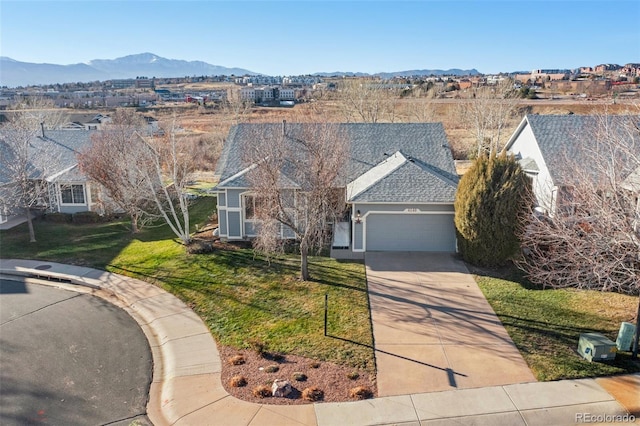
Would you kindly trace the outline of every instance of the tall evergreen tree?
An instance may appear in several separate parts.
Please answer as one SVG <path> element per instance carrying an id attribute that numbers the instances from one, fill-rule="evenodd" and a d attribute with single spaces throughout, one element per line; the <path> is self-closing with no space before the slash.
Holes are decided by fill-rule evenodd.
<path id="1" fill-rule="evenodd" d="M 518 231 L 529 202 L 530 182 L 517 161 L 505 153 L 497 155 L 483 155 L 477 158 L 472 166 L 460 180 L 455 202 L 455 223 L 458 235 L 459 250 L 466 261 L 479 266 L 489 266 L 502 265 L 519 251 Z"/>

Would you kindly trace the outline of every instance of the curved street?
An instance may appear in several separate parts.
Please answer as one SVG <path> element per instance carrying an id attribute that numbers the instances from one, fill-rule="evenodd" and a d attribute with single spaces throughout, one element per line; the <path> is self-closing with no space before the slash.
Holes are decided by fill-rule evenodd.
<path id="1" fill-rule="evenodd" d="M 97 297 L 50 286 L 1 279 L 0 287 L 0 424 L 7 425 L 42 424 L 70 425 L 99 424 L 118 424 L 127 425 L 134 421 L 140 425 L 151 424 L 146 416 L 146 407 L 152 372 L 152 358 L 148 342 L 139 325 L 123 310 Z"/>

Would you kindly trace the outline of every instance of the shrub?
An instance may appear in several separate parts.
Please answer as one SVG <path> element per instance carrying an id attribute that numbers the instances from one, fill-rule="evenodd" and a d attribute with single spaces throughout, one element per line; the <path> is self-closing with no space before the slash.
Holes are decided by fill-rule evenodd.
<path id="1" fill-rule="evenodd" d="M 190 254 L 201 254 L 212 253 L 214 250 L 214 246 L 211 242 L 200 240 L 192 240 L 187 246 L 187 252 Z"/>
<path id="2" fill-rule="evenodd" d="M 245 359 L 243 355 L 239 354 L 234 356 L 229 359 L 229 363 L 233 365 L 241 365 L 245 363 Z"/>
<path id="3" fill-rule="evenodd" d="M 298 381 L 306 381 L 307 379 L 307 375 L 301 372 L 294 372 L 292 375 L 293 380 Z"/>
<path id="4" fill-rule="evenodd" d="M 269 386 L 263 385 L 259 385 L 254 388 L 252 392 L 254 396 L 262 398 L 270 397 L 272 394 L 271 388 Z"/>
<path id="5" fill-rule="evenodd" d="M 320 389 L 317 387 L 308 387 L 310 388 L 306 388 L 302 391 L 302 395 L 303 399 L 314 402 L 322 400 L 324 397 L 324 392 Z"/>
<path id="6" fill-rule="evenodd" d="M 350 380 L 357 380 L 360 376 L 360 374 L 356 371 L 355 371 L 348 373 L 347 376 Z"/>
<path id="7" fill-rule="evenodd" d="M 98 223 L 102 221 L 102 217 L 98 213 L 90 211 L 84 212 L 78 212 L 73 214 L 72 219 L 73 223 L 83 224 L 87 224 Z"/>
<path id="8" fill-rule="evenodd" d="M 71 214 L 65 213 L 59 213 L 55 212 L 57 213 L 48 213 L 44 216 L 45 220 L 50 222 L 57 223 L 71 223 L 73 218 Z"/>
<path id="9" fill-rule="evenodd" d="M 514 157 L 504 153 L 500 155 L 481 156 L 476 159 L 471 167 L 460 180 L 455 201 L 455 224 L 458 235 L 458 244 L 461 254 L 465 261 L 481 266 L 491 266 L 502 265 L 518 252 L 520 243 L 517 236 L 530 198 L 530 182 Z"/>
<path id="10" fill-rule="evenodd" d="M 247 385 L 247 379 L 243 376 L 235 376 L 230 379 L 229 385 L 233 387 L 243 387 Z"/>
<path id="11" fill-rule="evenodd" d="M 265 368 L 264 371 L 268 373 L 274 373 L 278 371 L 279 371 L 279 366 L 274 364 L 272 365 L 270 365 Z"/>
<path id="12" fill-rule="evenodd" d="M 368 399 L 373 397 L 373 392 L 368 388 L 364 386 L 357 386 L 359 387 L 352 388 L 349 393 L 351 398 L 360 399 L 358 400 Z"/>
<path id="13" fill-rule="evenodd" d="M 321 364 L 319 363 L 321 362 L 313 361 L 311 363 L 310 361 L 309 367 L 315 369 L 319 368 Z"/>

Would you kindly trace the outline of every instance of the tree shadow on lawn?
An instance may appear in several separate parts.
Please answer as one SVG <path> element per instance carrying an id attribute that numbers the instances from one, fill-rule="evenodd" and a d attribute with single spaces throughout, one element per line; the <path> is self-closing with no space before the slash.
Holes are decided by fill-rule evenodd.
<path id="1" fill-rule="evenodd" d="M 337 267 L 326 264 L 326 262 L 317 262 L 311 261 L 309 265 L 311 278 L 310 281 L 314 282 L 332 287 L 337 287 L 360 292 L 367 292 L 365 272 L 360 273 Z M 362 281 L 362 287 L 357 287 L 353 285 L 346 284 L 343 282 L 359 282 Z M 359 263 L 357 262 L 339 262 L 342 263 Z"/>
<path id="2" fill-rule="evenodd" d="M 495 267 L 481 267 L 465 262 L 465 264 L 470 273 L 477 276 L 493 278 L 510 281 L 518 284 L 523 288 L 529 290 L 542 290 L 551 289 L 550 287 L 545 288 L 541 285 L 535 284 L 528 280 L 524 271 L 521 270 L 511 262 L 503 266 Z"/>
<path id="3" fill-rule="evenodd" d="M 577 344 L 580 334 L 585 333 L 599 332 L 605 334 L 611 334 L 612 330 L 597 329 L 593 327 L 579 326 L 569 326 L 553 322 L 536 320 L 529 319 L 506 314 L 500 314 L 500 319 L 503 325 L 513 327 L 521 330 L 525 330 L 530 334 L 542 336 L 549 338 L 556 342 L 568 345 Z M 584 317 L 584 322 L 588 323 L 591 318 L 594 322 L 602 320 L 595 315 L 585 314 L 580 314 Z M 574 311 L 566 310 L 567 314 L 574 315 Z"/>
<path id="4" fill-rule="evenodd" d="M 196 292 L 207 298 L 220 298 L 255 309 L 281 316 L 283 312 L 283 307 L 273 303 L 273 299 L 267 298 L 261 303 L 241 297 L 236 288 L 254 286 L 266 291 L 270 281 L 276 282 L 277 275 L 285 273 L 292 274 L 293 268 L 285 264 L 268 263 L 262 259 L 255 259 L 252 253 L 248 250 L 231 250 L 218 253 L 214 257 L 207 255 L 186 255 L 184 262 L 177 267 L 147 266 L 138 264 L 124 265 L 108 264 L 112 271 L 126 275 L 140 278 L 146 281 L 168 286 L 172 289 L 172 293 L 178 295 L 189 292 Z"/>
<path id="5" fill-rule="evenodd" d="M 91 267 L 103 268 L 110 262 L 132 241 L 133 237 L 119 221 L 94 224 L 76 224 L 48 222 L 38 218 L 34 222 L 36 242 L 29 243 L 29 234 L 27 224 L 22 224 L 9 230 L 0 232 L 2 240 L 2 257 L 8 257 L 28 259 L 38 259 Z"/>

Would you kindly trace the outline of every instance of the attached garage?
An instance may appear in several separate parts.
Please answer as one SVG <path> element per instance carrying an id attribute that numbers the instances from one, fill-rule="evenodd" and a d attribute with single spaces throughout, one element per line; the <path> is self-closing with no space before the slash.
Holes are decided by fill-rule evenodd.
<path id="1" fill-rule="evenodd" d="M 417 251 L 456 252 L 456 238 L 453 214 L 433 213 L 369 213 L 364 221 L 365 233 L 365 251 Z"/>

